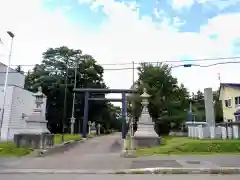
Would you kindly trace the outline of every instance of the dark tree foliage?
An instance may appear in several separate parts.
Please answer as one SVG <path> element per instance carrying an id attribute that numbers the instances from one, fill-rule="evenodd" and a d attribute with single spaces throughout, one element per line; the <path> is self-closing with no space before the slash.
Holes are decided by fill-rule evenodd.
<path id="1" fill-rule="evenodd" d="M 42 86 L 44 94 L 49 98 L 47 100 L 46 115 L 49 127 L 52 132 L 62 132 L 63 126 L 68 127 L 65 129 L 69 130 L 70 121 L 72 110 L 73 93 L 71 91 L 74 85 L 75 69 L 77 66 L 77 75 L 76 88 L 107 88 L 103 80 L 103 67 L 97 64 L 96 60 L 91 55 L 83 54 L 81 50 L 74 50 L 64 46 L 57 48 L 51 48 L 44 52 L 41 64 L 36 64 L 32 71 L 27 72 L 25 88 L 31 91 L 36 91 L 39 86 Z M 116 126 L 116 113 L 114 108 L 109 103 L 102 101 L 89 101 L 89 120 L 93 122 L 101 123 L 103 127 L 109 127 L 106 125 Z M 84 106 L 84 94 L 76 94 L 75 109 L 75 116 L 76 120 L 75 127 L 75 132 L 79 132 L 80 127 L 82 127 L 83 112 Z M 90 95 L 93 96 L 104 97 L 104 94 L 99 94 L 97 95 Z M 65 99 L 65 91 L 66 93 L 66 102 Z M 65 111 L 63 110 L 65 105 Z"/>

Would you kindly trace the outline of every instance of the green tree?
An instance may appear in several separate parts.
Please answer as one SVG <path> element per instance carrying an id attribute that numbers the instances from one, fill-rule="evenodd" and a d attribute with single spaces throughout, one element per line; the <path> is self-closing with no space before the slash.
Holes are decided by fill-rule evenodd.
<path id="1" fill-rule="evenodd" d="M 219 90 L 215 91 L 213 93 L 214 104 L 215 114 L 216 123 L 224 122 L 223 121 L 223 114 L 222 107 L 222 103 L 219 99 Z"/>
<path id="2" fill-rule="evenodd" d="M 204 97 L 204 93 L 199 90 L 196 92 L 198 93 L 191 95 L 195 98 L 192 101 L 193 107 L 192 105 L 193 113 L 194 113 L 196 117 L 195 118 L 196 121 L 205 121 L 205 106 Z M 215 114 L 215 119 L 217 123 L 223 121 L 223 116 L 221 100 L 220 102 L 219 97 L 219 90 L 215 91 L 213 91 L 214 108 Z"/>
<path id="3" fill-rule="evenodd" d="M 195 121 L 200 122 L 205 121 L 205 108 L 204 97 L 204 93 L 199 90 L 198 90 L 196 94 L 194 93 L 192 93 L 192 98 L 190 100 L 192 103 L 192 111 L 195 117 L 194 118 Z"/>
<path id="4" fill-rule="evenodd" d="M 26 78 L 25 88 L 35 92 L 39 86 L 42 86 L 44 92 L 48 97 L 47 101 L 47 105 L 46 116 L 50 127 L 53 132 L 60 132 L 64 125 L 69 126 L 70 119 L 72 110 L 72 92 L 69 91 L 74 87 L 75 67 L 77 67 L 77 80 L 76 87 L 79 88 L 83 87 L 87 88 L 107 88 L 103 80 L 103 68 L 99 65 L 97 63 L 93 57 L 89 55 L 84 55 L 81 50 L 74 50 L 64 46 L 57 48 L 51 48 L 43 53 L 43 59 L 41 64 L 36 64 L 33 70 L 28 72 Z M 107 103 L 103 101 L 89 101 L 89 118 L 92 122 L 96 121 L 100 121 L 103 125 L 106 119 L 109 112 L 105 110 L 108 109 Z M 75 112 L 75 116 L 77 120 L 82 120 L 83 118 L 84 98 L 83 94 L 78 94 L 77 92 L 76 97 Z M 75 130 L 79 131 L 78 127 L 82 126 L 82 121 L 77 121 L 76 125 Z M 96 97 L 104 97 L 104 94 L 98 94 L 96 95 L 90 95 Z M 103 113 L 105 116 L 101 117 Z M 66 93 L 66 99 L 64 98 Z"/>
<path id="5" fill-rule="evenodd" d="M 151 97 L 149 99 L 149 112 L 155 122 L 161 125 L 157 128 L 160 132 L 164 132 L 166 129 L 166 134 L 169 130 L 170 123 L 174 123 L 176 127 L 180 125 L 186 118 L 186 108 L 188 107 L 188 103 L 187 99 L 189 95 L 187 90 L 181 83 L 180 87 L 176 78 L 172 76 L 171 72 L 171 68 L 166 64 L 160 64 L 156 66 L 150 64 L 142 63 L 138 70 L 139 72 L 138 86 L 139 94 L 141 94 L 144 86 L 147 89 L 148 93 Z M 134 112 L 139 114 L 135 114 L 135 116 L 139 117 L 141 111 L 140 99 L 139 95 L 136 95 L 131 98 L 134 98 L 136 106 Z"/>

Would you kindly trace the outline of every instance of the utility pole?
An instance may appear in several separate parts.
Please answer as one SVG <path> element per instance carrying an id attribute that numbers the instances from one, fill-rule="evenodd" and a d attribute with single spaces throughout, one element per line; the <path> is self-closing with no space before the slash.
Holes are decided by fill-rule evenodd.
<path id="1" fill-rule="evenodd" d="M 74 132 L 75 116 L 74 118 L 75 108 L 75 97 L 76 95 L 74 91 L 73 96 L 72 109 L 71 124 L 71 134 L 75 133 Z M 76 87 L 77 75 L 77 71 L 78 67 L 77 69 L 78 65 L 78 56 L 77 59 L 75 61 L 75 70 L 74 85 L 74 90 Z"/>
<path id="2" fill-rule="evenodd" d="M 134 122 L 134 117 L 135 119 L 134 114 L 134 107 L 135 109 L 134 99 L 132 99 L 132 115 L 131 130 L 131 136 L 133 136 L 134 132 L 133 126 Z M 132 65 L 132 77 L 133 89 L 135 89 L 135 64 L 133 60 Z M 133 93 L 132 96 L 134 95 Z"/>
<path id="3" fill-rule="evenodd" d="M 133 140 L 134 133 L 134 129 L 133 127 L 135 118 L 134 115 L 134 110 L 135 106 L 134 99 L 134 94 L 132 94 L 132 119 L 130 123 L 130 134 L 131 138 L 130 143 L 130 149 L 134 149 Z M 131 88 L 135 89 L 135 64 L 133 60 L 132 65 L 132 81 L 133 87 Z"/>
<path id="4" fill-rule="evenodd" d="M 193 117 L 192 108 L 192 103 L 193 99 L 188 99 L 190 100 L 189 103 L 188 117 L 188 121 L 194 121 Z"/>
<path id="5" fill-rule="evenodd" d="M 62 131 L 64 134 L 65 126 L 66 113 L 67 105 L 67 89 L 68 81 L 67 83 L 68 79 L 68 58 L 66 64 L 66 68 L 65 83 L 64 98 L 64 106 L 63 117 L 62 121 L 63 125 L 62 129 L 63 127 Z"/>
<path id="6" fill-rule="evenodd" d="M 192 113 L 192 101 L 190 100 L 189 108 L 189 112 Z"/>
<path id="7" fill-rule="evenodd" d="M 221 84 L 221 74 L 219 72 L 218 75 L 219 84 Z"/>

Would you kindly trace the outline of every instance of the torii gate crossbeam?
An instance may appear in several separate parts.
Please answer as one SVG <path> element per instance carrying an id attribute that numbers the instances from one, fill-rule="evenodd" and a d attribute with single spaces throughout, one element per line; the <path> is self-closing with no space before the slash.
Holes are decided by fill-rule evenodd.
<path id="1" fill-rule="evenodd" d="M 127 105 L 126 94 L 129 93 L 135 93 L 138 91 L 135 89 L 109 89 L 85 88 L 77 88 L 72 90 L 74 91 L 72 92 L 79 93 L 83 93 L 85 94 L 84 103 L 84 118 L 82 130 L 82 134 L 83 138 L 86 138 L 87 131 L 88 113 L 88 101 L 91 100 L 103 100 L 110 101 L 112 100 L 116 102 L 122 101 L 122 138 L 125 139 L 126 137 L 126 119 Z M 92 93 L 101 93 L 105 94 L 112 93 L 121 93 L 123 98 L 114 100 L 113 99 L 99 98 L 89 98 L 89 94 Z"/>

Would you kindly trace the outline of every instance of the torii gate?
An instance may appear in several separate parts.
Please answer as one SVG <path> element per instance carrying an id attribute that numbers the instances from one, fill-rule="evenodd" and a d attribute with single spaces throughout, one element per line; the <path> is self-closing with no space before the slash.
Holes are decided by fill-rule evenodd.
<path id="1" fill-rule="evenodd" d="M 82 134 L 83 138 L 86 138 L 87 131 L 88 115 L 88 109 L 89 111 L 88 102 L 90 100 L 97 100 L 120 102 L 122 102 L 122 138 L 125 139 L 126 135 L 126 129 L 125 125 L 126 123 L 127 107 L 127 103 L 126 94 L 129 93 L 135 93 L 138 91 L 135 89 L 106 89 L 88 88 L 77 88 L 72 90 L 74 91 L 72 92 L 79 93 L 83 93 L 85 94 L 84 105 L 84 117 L 82 130 Z M 89 98 L 89 94 L 92 93 L 100 93 L 104 94 L 113 93 L 120 93 L 122 94 L 122 98 L 117 99 L 97 98 Z"/>

